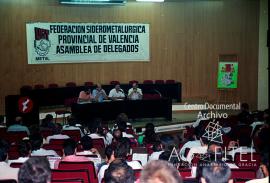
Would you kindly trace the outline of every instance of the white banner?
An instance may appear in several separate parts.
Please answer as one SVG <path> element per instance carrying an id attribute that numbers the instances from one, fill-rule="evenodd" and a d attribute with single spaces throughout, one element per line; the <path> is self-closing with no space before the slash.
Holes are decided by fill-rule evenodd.
<path id="1" fill-rule="evenodd" d="M 149 24 L 125 23 L 28 23 L 26 25 L 28 60 L 28 64 L 41 64 L 64 63 L 96 62 L 107 62 L 136 61 L 150 61 L 149 44 Z"/>

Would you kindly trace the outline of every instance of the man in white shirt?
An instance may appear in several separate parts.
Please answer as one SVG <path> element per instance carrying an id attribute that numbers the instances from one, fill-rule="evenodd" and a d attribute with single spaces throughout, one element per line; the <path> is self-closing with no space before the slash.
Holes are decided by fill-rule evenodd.
<path id="1" fill-rule="evenodd" d="M 203 154 L 207 153 L 208 146 L 207 143 L 207 139 L 203 138 L 200 138 L 200 144 L 199 146 L 195 146 L 190 149 L 185 160 L 184 158 L 183 160 L 189 162 L 187 163 L 191 163 L 191 162 L 193 158 L 194 154 Z"/>
<path id="2" fill-rule="evenodd" d="M 113 100 L 122 99 L 126 98 L 125 97 L 124 91 L 121 89 L 119 84 L 115 85 L 115 88 L 112 89 L 109 94 L 109 98 Z"/>
<path id="3" fill-rule="evenodd" d="M 142 95 L 142 91 L 139 87 L 138 89 L 138 86 L 136 82 L 135 81 L 132 85 L 132 87 L 133 88 L 129 89 L 128 94 L 128 99 L 133 100 L 138 100 L 142 99 L 143 93 Z"/>
<path id="4" fill-rule="evenodd" d="M 0 180 L 7 179 L 12 179 L 17 180 L 18 174 L 19 169 L 17 168 L 12 168 L 8 165 L 7 161 L 8 157 L 8 144 L 4 140 L 0 140 Z"/>
<path id="5" fill-rule="evenodd" d="M 47 150 L 42 148 L 43 140 L 43 138 L 39 135 L 35 135 L 30 138 L 30 139 L 32 147 L 32 151 L 31 156 L 54 156 L 59 157 L 59 155 L 53 150 Z"/>

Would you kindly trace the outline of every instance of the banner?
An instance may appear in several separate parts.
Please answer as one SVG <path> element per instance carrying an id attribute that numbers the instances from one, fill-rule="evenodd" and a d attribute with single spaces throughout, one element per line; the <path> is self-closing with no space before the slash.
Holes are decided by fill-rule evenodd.
<path id="1" fill-rule="evenodd" d="M 223 88 L 237 88 L 238 70 L 238 62 L 219 62 L 218 73 L 218 88 L 222 89 Z"/>
<path id="2" fill-rule="evenodd" d="M 96 62 L 110 62 L 117 61 L 115 62 L 128 61 L 150 61 L 149 44 L 149 24 L 123 23 L 26 23 L 27 42 L 28 64 L 41 64 L 64 63 Z"/>

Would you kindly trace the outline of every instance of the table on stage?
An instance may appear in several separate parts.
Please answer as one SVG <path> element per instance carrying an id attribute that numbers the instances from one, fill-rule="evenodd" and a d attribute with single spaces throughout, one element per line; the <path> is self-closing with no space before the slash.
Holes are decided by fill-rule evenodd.
<path id="1" fill-rule="evenodd" d="M 172 103 L 171 99 L 165 98 L 160 99 L 155 99 L 133 100 L 127 100 L 107 101 L 96 103 L 73 104 L 71 110 L 72 108 L 72 113 L 80 122 L 85 123 L 89 122 L 92 119 L 97 118 L 101 118 L 104 120 L 115 120 L 118 114 L 122 113 L 126 113 L 130 119 L 141 118 L 148 118 L 163 117 L 170 121 L 172 120 Z"/>

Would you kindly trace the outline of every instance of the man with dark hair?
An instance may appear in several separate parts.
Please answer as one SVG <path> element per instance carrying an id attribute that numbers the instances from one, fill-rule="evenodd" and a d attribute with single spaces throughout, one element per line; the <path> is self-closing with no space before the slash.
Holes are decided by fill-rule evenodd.
<path id="1" fill-rule="evenodd" d="M 22 165 L 19 171 L 18 178 L 18 183 L 46 183 L 50 182 L 51 178 L 51 172 L 49 163 L 46 157 L 31 157 Z"/>
<path id="2" fill-rule="evenodd" d="M 115 100 L 124 99 L 125 97 L 124 91 L 121 89 L 119 84 L 116 84 L 115 87 L 116 88 L 114 88 L 109 92 L 109 96 L 108 97 L 113 100 Z"/>
<path id="3" fill-rule="evenodd" d="M 70 138 L 71 139 L 67 139 L 64 141 L 63 148 L 64 155 L 62 159 L 58 160 L 54 163 L 54 168 L 57 169 L 59 165 L 60 161 L 77 162 L 82 162 L 89 161 L 89 159 L 87 157 L 83 156 L 78 156 L 74 155 L 76 154 L 77 143 L 74 140 Z"/>
<path id="4" fill-rule="evenodd" d="M 29 130 L 26 126 L 22 125 L 23 121 L 22 122 L 22 117 L 18 116 L 15 118 L 14 124 L 8 127 L 7 131 L 10 132 L 16 132 L 25 131 L 29 136 L 30 134 Z"/>
<path id="5" fill-rule="evenodd" d="M 202 173 L 201 182 L 204 183 L 233 183 L 233 180 L 229 178 L 231 177 L 231 171 L 227 164 L 221 161 L 213 161 L 208 164 L 202 167 Z"/>
<path id="6" fill-rule="evenodd" d="M 30 140 L 32 148 L 32 151 L 31 156 L 54 156 L 58 157 L 58 154 L 53 150 L 47 150 L 42 148 L 43 143 L 43 139 L 41 135 L 40 134 L 37 134 L 30 136 Z"/>
<path id="7" fill-rule="evenodd" d="M 130 138 L 134 138 L 134 136 L 130 134 L 127 134 L 126 131 L 127 127 L 127 123 L 125 121 L 121 121 L 117 123 L 118 129 L 122 132 L 122 136 L 125 137 Z"/>
<path id="8" fill-rule="evenodd" d="M 46 143 L 49 143 L 51 139 L 66 139 L 71 138 L 67 135 L 61 134 L 62 128 L 63 127 L 59 124 L 54 125 L 56 126 L 53 132 L 53 135 L 49 136 L 47 136 L 46 141 Z"/>
<path id="9" fill-rule="evenodd" d="M 83 148 L 84 151 L 76 153 L 78 155 L 90 155 L 95 154 L 99 156 L 100 156 L 98 150 L 94 148 L 93 149 L 93 145 L 91 137 L 90 137 L 86 135 L 82 137 L 81 140 L 81 144 Z"/>
<path id="10" fill-rule="evenodd" d="M 132 169 L 126 162 L 126 161 L 119 159 L 117 159 L 113 161 L 105 172 L 104 179 L 105 183 L 134 183 L 135 179 L 134 174 Z"/>
<path id="11" fill-rule="evenodd" d="M 11 168 L 6 162 L 8 158 L 8 143 L 5 141 L 0 139 L 0 180 L 7 179 L 13 179 L 17 180 L 17 177 L 19 169 L 15 168 Z"/>
<path id="12" fill-rule="evenodd" d="M 92 95 L 94 101 L 97 102 L 102 102 L 106 99 L 108 99 L 108 97 L 104 89 L 102 89 L 102 85 L 98 83 L 96 86 L 96 89 L 93 90 Z"/>
<path id="13" fill-rule="evenodd" d="M 31 153 L 31 146 L 29 141 L 27 140 L 23 140 L 19 142 L 18 145 L 19 158 L 14 160 L 10 160 L 8 161 L 9 165 L 12 163 L 23 163 L 28 160 Z"/>
<path id="14" fill-rule="evenodd" d="M 144 168 L 141 173 L 140 182 L 141 183 L 153 183 L 157 182 L 168 183 L 182 183 L 182 180 L 177 169 L 170 163 L 166 161 L 158 160 L 153 160 L 155 161 L 150 161 Z"/>

